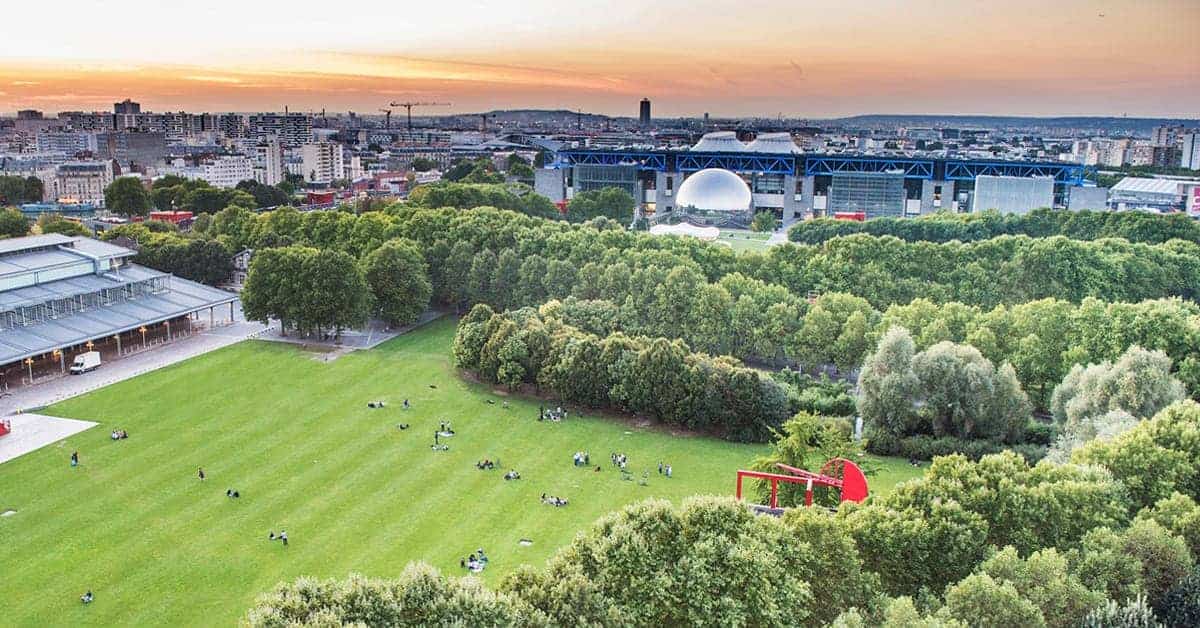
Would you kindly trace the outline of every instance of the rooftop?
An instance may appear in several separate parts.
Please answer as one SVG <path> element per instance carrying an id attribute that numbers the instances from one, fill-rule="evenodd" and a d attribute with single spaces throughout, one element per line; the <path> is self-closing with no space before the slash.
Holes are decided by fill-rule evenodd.
<path id="1" fill-rule="evenodd" d="M 1169 195 L 1180 195 L 1178 181 L 1154 178 L 1126 177 L 1111 188 L 1111 192 L 1122 192 L 1145 193 Z"/>

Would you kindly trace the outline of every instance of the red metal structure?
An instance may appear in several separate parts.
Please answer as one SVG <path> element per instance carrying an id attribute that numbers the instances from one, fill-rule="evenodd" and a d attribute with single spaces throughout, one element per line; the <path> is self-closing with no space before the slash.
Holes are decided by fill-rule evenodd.
<path id="1" fill-rule="evenodd" d="M 774 473 L 744 470 L 737 470 L 736 497 L 742 499 L 743 478 L 763 479 L 769 481 L 771 489 L 769 507 L 773 509 L 778 509 L 778 486 L 780 482 L 806 485 L 805 498 L 805 506 L 812 506 L 814 485 L 836 488 L 840 490 L 839 502 L 851 501 L 862 502 L 869 494 L 866 478 L 861 469 L 852 461 L 842 458 L 835 458 L 827 462 L 817 473 L 779 463 L 776 465 L 788 475 Z"/>
<path id="2" fill-rule="evenodd" d="M 862 222 L 866 222 L 866 216 L 865 212 L 834 212 L 833 217 L 838 220 L 844 220 Z"/>

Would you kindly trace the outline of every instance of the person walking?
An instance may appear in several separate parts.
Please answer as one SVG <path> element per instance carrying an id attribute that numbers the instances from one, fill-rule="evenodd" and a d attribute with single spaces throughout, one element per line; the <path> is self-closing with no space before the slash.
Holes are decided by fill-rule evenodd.
<path id="1" fill-rule="evenodd" d="M 202 467 L 198 467 L 198 477 L 200 481 L 205 481 L 206 477 L 205 473 Z"/>
<path id="2" fill-rule="evenodd" d="M 281 530 L 279 537 L 284 547 L 288 547 L 288 538 L 286 530 Z"/>
<path id="3" fill-rule="evenodd" d="M 78 466 L 79 456 L 77 451 L 73 451 L 70 457 L 70 467 L 74 467 Z"/>

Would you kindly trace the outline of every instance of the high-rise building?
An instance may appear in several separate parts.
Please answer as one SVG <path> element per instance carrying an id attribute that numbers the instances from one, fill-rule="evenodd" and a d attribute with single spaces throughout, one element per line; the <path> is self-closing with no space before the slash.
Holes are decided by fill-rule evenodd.
<path id="1" fill-rule="evenodd" d="M 327 184 L 344 176 L 343 148 L 340 144 L 332 142 L 317 142 L 304 144 L 301 148 L 302 171 L 305 181 L 310 183 Z"/>
<path id="2" fill-rule="evenodd" d="M 256 146 L 257 160 L 255 171 L 257 181 L 266 185 L 276 185 L 284 180 L 284 161 L 283 150 L 278 138 L 270 137 L 265 141 L 260 143 Z"/>
<path id="3" fill-rule="evenodd" d="M 113 105 L 115 114 L 137 114 L 141 113 L 140 103 L 134 102 L 127 98 L 126 99 Z"/>
<path id="4" fill-rule="evenodd" d="M 647 98 L 643 98 L 640 102 L 639 117 L 639 121 L 641 125 L 649 125 L 651 121 L 651 101 Z"/>
<path id="5" fill-rule="evenodd" d="M 1156 146 L 1173 146 L 1180 140 L 1184 133 L 1184 128 L 1179 126 L 1174 126 L 1163 125 L 1154 128 L 1152 134 L 1152 144 Z"/>
<path id="6" fill-rule="evenodd" d="M 1200 132 L 1192 132 L 1184 135 L 1182 140 L 1180 164 L 1181 167 L 1196 170 L 1200 170 Z"/>
<path id="7" fill-rule="evenodd" d="M 202 165 L 202 178 L 214 187 L 227 188 L 232 188 L 242 181 L 254 179 L 254 169 L 253 162 L 244 155 L 222 155 L 205 161 Z"/>
<path id="8" fill-rule="evenodd" d="M 284 147 L 289 147 L 299 146 L 313 141 L 312 117 L 306 114 L 296 113 L 261 113 L 249 115 L 247 124 L 248 136 L 254 139 L 263 139 L 269 136 L 276 136 Z"/>
<path id="9" fill-rule="evenodd" d="M 43 114 L 41 111 L 30 109 L 25 110 L 21 110 L 17 112 L 17 120 L 39 120 L 43 118 Z"/>

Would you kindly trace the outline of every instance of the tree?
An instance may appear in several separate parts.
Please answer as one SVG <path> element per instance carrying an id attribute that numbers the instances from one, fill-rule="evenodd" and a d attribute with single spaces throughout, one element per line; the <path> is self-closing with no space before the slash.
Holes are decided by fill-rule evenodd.
<path id="1" fill-rule="evenodd" d="M 751 223 L 751 230 L 757 232 L 771 232 L 775 230 L 776 226 L 776 220 L 773 212 L 767 211 L 760 211 L 755 213 L 754 217 Z"/>
<path id="2" fill-rule="evenodd" d="M 1005 626 L 1034 628 L 1047 626 L 1046 621 L 1034 603 L 1022 597 L 1018 589 L 1008 582 L 998 582 L 986 574 L 975 574 L 950 587 L 945 594 L 946 605 L 939 611 L 940 615 L 961 621 L 970 626 Z"/>
<path id="3" fill-rule="evenodd" d="M 283 206 L 288 204 L 290 200 L 290 195 L 284 192 L 277 187 L 263 184 L 253 180 L 244 180 L 237 184 L 236 189 L 250 194 L 254 198 L 254 203 L 253 207 L 260 208 Z"/>
<path id="4" fill-rule="evenodd" d="M 42 180 L 35 176 L 27 176 L 24 181 L 24 196 L 27 202 L 35 203 L 41 201 L 44 197 L 44 184 Z"/>
<path id="5" fill-rule="evenodd" d="M 428 307 L 432 292 L 425 260 L 416 244 L 408 240 L 394 239 L 386 242 L 367 256 L 363 264 L 363 273 L 382 318 L 391 325 L 397 326 L 415 322 Z"/>
<path id="6" fill-rule="evenodd" d="M 1135 593 L 1144 594 L 1151 606 L 1156 606 L 1175 585 L 1193 570 L 1193 558 L 1183 539 L 1171 533 L 1153 520 L 1142 519 L 1134 521 L 1128 528 L 1118 532 L 1108 528 L 1098 528 L 1086 534 L 1076 561 L 1080 565 L 1076 569 L 1082 580 L 1094 589 L 1107 591 L 1110 597 L 1121 600 L 1129 599 Z"/>
<path id="7" fill-rule="evenodd" d="M 978 571 L 989 576 L 999 583 L 1011 584 L 1021 597 L 1033 603 L 1039 610 L 1047 626 L 1054 628 L 1073 628 L 1080 625 L 1088 613 L 1102 606 L 1105 601 L 1105 595 L 1090 589 L 1074 574 L 1070 572 L 1067 559 L 1052 548 L 1034 552 L 1023 560 L 1014 548 L 1006 547 L 983 563 Z M 987 623 L 987 617 L 976 617 L 970 624 Z"/>
<path id="8" fill-rule="evenodd" d="M 892 434 L 908 433 L 916 429 L 916 401 L 920 386 L 920 381 L 912 369 L 912 361 L 915 354 L 915 346 L 908 331 L 901 327 L 891 327 L 880 341 L 875 352 L 867 358 L 860 375 L 860 386 L 859 409 L 865 421 L 869 421 L 878 428 Z"/>
<path id="9" fill-rule="evenodd" d="M 257 627 L 276 627 L 306 625 L 379 625 L 414 627 L 436 625 L 505 626 L 546 626 L 545 618 L 515 596 L 491 591 L 475 578 L 447 578 L 428 565 L 416 563 L 407 566 L 399 578 L 393 580 L 371 579 L 353 573 L 345 580 L 301 578 L 291 583 L 280 584 L 272 591 L 261 596 L 245 617 L 245 624 Z"/>
<path id="10" fill-rule="evenodd" d="M 316 254 L 306 258 L 301 266 L 307 284 L 302 293 L 304 304 L 298 321 L 305 329 L 332 329 L 335 337 L 340 336 L 342 329 L 360 327 L 366 323 L 369 315 L 370 291 L 354 258 L 347 253 L 331 250 L 319 250 Z"/>
<path id="11" fill-rule="evenodd" d="M 418 172 L 427 172 L 437 167 L 437 163 L 431 159 L 423 157 L 417 157 L 412 160 L 410 166 L 411 170 Z"/>
<path id="12" fill-rule="evenodd" d="M 921 434 L 1013 442 L 1021 435 L 1030 417 L 1031 406 L 1010 366 L 1004 364 L 998 370 L 973 347 L 942 341 L 919 353 L 913 354 L 912 336 L 902 327 L 893 327 L 885 335 L 875 353 L 865 363 L 860 379 L 862 392 L 859 406 L 865 422 L 894 436 Z"/>
<path id="13" fill-rule="evenodd" d="M 246 281 L 240 296 L 246 318 L 266 323 L 273 319 L 281 320 L 281 333 L 286 334 L 289 328 L 300 328 L 302 310 L 305 304 L 305 292 L 309 284 L 304 277 L 304 261 L 317 253 L 315 249 L 293 246 L 260 250 L 252 257 Z"/>
<path id="14" fill-rule="evenodd" d="M 1056 420 L 1069 426 L 1077 425 L 1086 419 L 1099 416 L 1111 411 L 1122 411 L 1137 419 L 1148 418 L 1172 403 L 1186 398 L 1186 391 L 1182 383 L 1171 374 L 1172 361 L 1163 351 L 1149 351 L 1133 345 L 1114 363 L 1104 362 L 1087 366 L 1075 365 L 1053 393 L 1051 407 Z"/>
<path id="15" fill-rule="evenodd" d="M 568 219 L 574 222 L 583 222 L 599 216 L 611 218 L 623 225 L 628 225 L 632 222 L 636 200 L 626 190 L 616 187 L 608 187 L 595 190 L 591 190 L 578 193 L 572 198 L 567 207 Z"/>
<path id="16" fill-rule="evenodd" d="M 28 234 L 30 222 L 21 211 L 14 207 L 11 207 L 0 210 L 0 236 L 7 237 L 21 237 Z"/>
<path id="17" fill-rule="evenodd" d="M 14 205 L 41 202 L 44 190 L 41 180 L 32 176 L 24 178 L 17 176 L 0 175 L 0 205 Z"/>
<path id="18" fill-rule="evenodd" d="M 119 177 L 104 189 L 105 206 L 111 211 L 129 216 L 144 216 L 148 214 L 151 207 L 148 192 L 137 177 Z"/>
<path id="19" fill-rule="evenodd" d="M 1096 464 L 1107 468 L 1113 476 L 1128 487 L 1134 512 L 1179 492 L 1195 500 L 1200 499 L 1200 406 L 1190 400 L 1172 405 L 1115 438 L 1104 441 L 1092 441 L 1074 452 L 1072 459 L 1076 463 Z"/>
<path id="20" fill-rule="evenodd" d="M 42 234 L 56 233 L 71 236 L 87 236 L 92 233 L 78 222 L 64 218 L 61 216 L 53 214 L 42 214 L 37 221 L 40 230 Z"/>
<path id="21" fill-rule="evenodd" d="M 776 520 L 753 515 L 733 498 L 690 498 L 678 509 L 663 501 L 643 501 L 606 516 L 549 559 L 546 570 L 521 569 L 503 583 L 501 590 L 519 595 L 556 625 L 804 625 L 810 617 L 814 597 L 806 578 L 814 550 Z"/>

